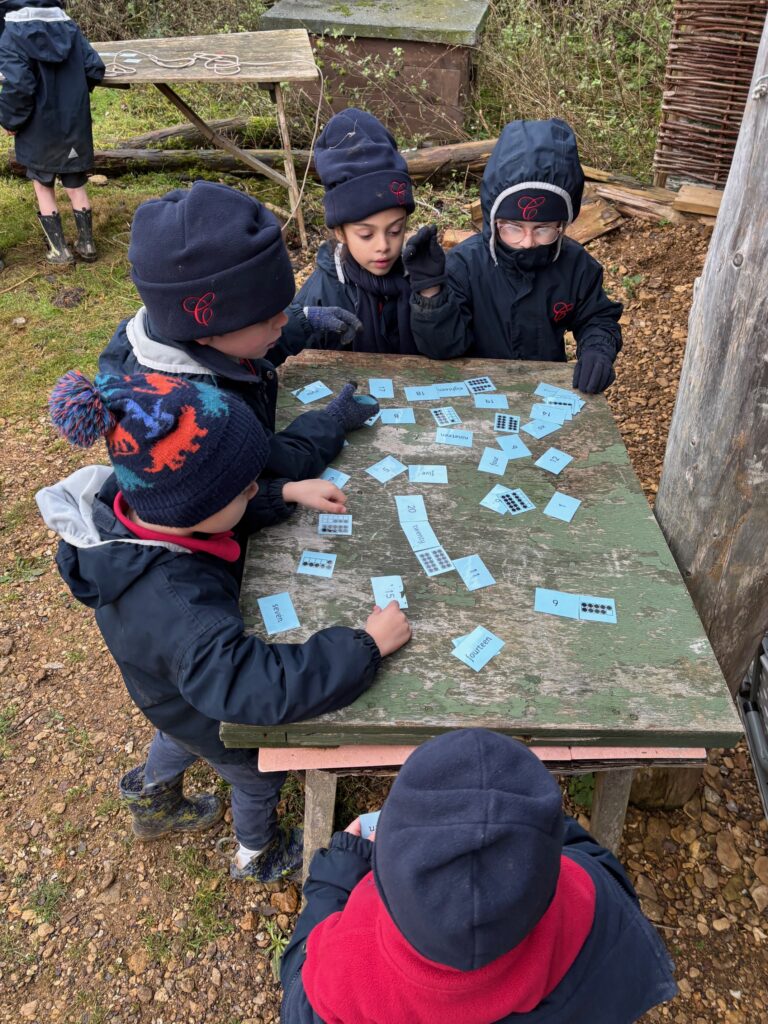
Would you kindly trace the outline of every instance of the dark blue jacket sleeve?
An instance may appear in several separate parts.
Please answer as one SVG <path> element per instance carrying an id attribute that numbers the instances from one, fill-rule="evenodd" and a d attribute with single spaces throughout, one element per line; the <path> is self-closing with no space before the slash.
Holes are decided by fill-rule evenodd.
<path id="1" fill-rule="evenodd" d="M 294 503 L 287 504 L 282 497 L 282 491 L 285 484 L 289 482 L 286 478 L 264 478 L 259 480 L 259 490 L 256 496 L 249 502 L 245 513 L 238 526 L 238 530 L 249 535 L 263 528 L 283 521 L 292 515 L 296 507 Z"/>
<path id="2" fill-rule="evenodd" d="M 594 837 L 578 824 L 577 820 L 565 815 L 565 831 L 563 847 L 563 852 L 577 851 L 588 856 L 611 874 L 625 892 L 637 903 L 637 897 L 634 889 L 624 869 L 616 857 L 608 850 L 600 845 Z"/>
<path id="3" fill-rule="evenodd" d="M 0 125 L 9 131 L 17 132 L 26 124 L 34 110 L 36 86 L 35 73 L 26 56 L 23 52 L 3 42 L 0 46 L 0 67 L 5 79 L 0 92 Z"/>
<path id="4" fill-rule="evenodd" d="M 422 355 L 434 359 L 450 359 L 462 357 L 473 344 L 473 305 L 467 265 L 458 253 L 452 250 L 448 253 L 446 262 L 447 282 L 436 297 L 427 298 L 414 293 L 411 298 L 411 327 L 416 346 Z"/>
<path id="5" fill-rule="evenodd" d="M 105 65 L 95 50 L 85 38 L 81 35 L 82 46 L 84 62 L 84 68 L 89 91 L 92 92 L 95 87 L 103 80 L 105 73 Z"/>
<path id="6" fill-rule="evenodd" d="M 317 632 L 303 644 L 267 643 L 243 632 L 243 622 L 236 608 L 206 623 L 191 639 L 176 671 L 175 683 L 183 698 L 197 710 L 211 719 L 241 724 L 270 725 L 299 721 L 347 706 L 371 687 L 382 656 L 373 638 L 362 630 L 340 627 L 330 627 Z"/>
<path id="7" fill-rule="evenodd" d="M 299 918 L 293 935 L 283 955 L 281 963 L 281 981 L 285 991 L 281 1015 L 282 1024 L 303 1024 L 317 1020 L 306 999 L 301 982 L 300 974 L 306 955 L 306 940 L 313 928 L 328 916 L 343 909 L 353 888 L 370 872 L 373 844 L 368 840 L 342 831 L 333 836 L 328 850 L 320 850 L 314 855 L 303 891 L 306 904 Z"/>
<path id="8" fill-rule="evenodd" d="M 603 270 L 599 263 L 584 252 L 578 286 L 579 296 L 572 324 L 572 330 L 577 343 L 577 359 L 586 348 L 602 352 L 613 361 L 622 347 L 621 329 L 618 322 L 622 314 L 623 308 L 622 304 L 609 299 L 603 288 Z"/>
<path id="9" fill-rule="evenodd" d="M 303 413 L 285 428 L 270 437 L 269 457 L 265 470 L 268 475 L 295 481 L 316 478 L 341 451 L 345 437 L 344 429 L 336 418 L 321 410 Z"/>

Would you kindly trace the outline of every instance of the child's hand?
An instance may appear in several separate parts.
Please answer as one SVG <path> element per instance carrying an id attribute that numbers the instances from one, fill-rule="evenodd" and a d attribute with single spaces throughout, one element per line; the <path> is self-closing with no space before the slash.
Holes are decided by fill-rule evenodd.
<path id="1" fill-rule="evenodd" d="M 409 276 L 412 290 L 421 293 L 436 294 L 445 282 L 445 254 L 437 239 L 437 228 L 433 225 L 423 227 L 405 243 L 402 253 L 403 264 Z"/>
<path id="2" fill-rule="evenodd" d="M 382 610 L 379 606 L 375 606 L 373 611 L 366 621 L 365 630 L 375 641 L 383 657 L 393 653 L 408 642 L 412 634 L 410 623 L 399 606 L 397 601 L 392 601 Z"/>
<path id="3" fill-rule="evenodd" d="M 342 344 L 351 344 L 362 329 L 362 323 L 354 314 L 340 307 L 325 307 L 309 306 L 302 309 L 312 329 L 318 331 L 335 333 L 339 335 L 339 339 Z"/>
<path id="4" fill-rule="evenodd" d="M 339 514 L 346 513 L 346 499 L 344 493 L 335 485 L 329 481 L 320 478 L 288 483 L 282 489 L 283 499 L 286 503 L 293 502 L 324 513 Z"/>
<path id="5" fill-rule="evenodd" d="M 583 393 L 592 394 L 603 393 L 615 380 L 615 375 L 610 358 L 601 352 L 590 349 L 585 349 L 575 366 L 572 385 Z"/>
<path id="6" fill-rule="evenodd" d="M 360 818 L 359 816 L 351 822 L 344 831 L 356 836 L 361 837 L 361 827 Z M 375 831 L 365 837 L 371 842 L 375 842 Z"/>

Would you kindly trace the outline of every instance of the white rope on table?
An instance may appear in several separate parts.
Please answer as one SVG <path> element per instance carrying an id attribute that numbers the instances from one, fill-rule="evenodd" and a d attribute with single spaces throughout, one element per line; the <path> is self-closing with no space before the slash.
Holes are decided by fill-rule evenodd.
<path id="1" fill-rule="evenodd" d="M 179 70 L 193 67 L 198 61 L 202 61 L 202 68 L 221 77 L 235 77 L 245 68 L 272 68 L 274 63 L 266 61 L 244 61 L 236 54 L 210 53 L 195 53 L 185 56 L 161 58 L 151 52 L 136 50 L 121 50 L 114 53 L 102 51 L 102 59 L 108 57 L 112 59 L 105 62 L 105 78 L 137 75 L 138 68 L 124 62 L 139 63 L 131 58 L 145 58 L 157 67 L 173 70 Z M 324 76 L 322 70 L 314 61 L 298 59 L 279 62 L 281 66 L 296 65 L 311 68 L 319 75 L 320 83 L 312 136 L 307 164 L 295 206 L 290 211 L 285 227 L 293 220 L 303 197 L 308 176 L 311 159 L 319 129 L 319 123 L 324 91 Z"/>

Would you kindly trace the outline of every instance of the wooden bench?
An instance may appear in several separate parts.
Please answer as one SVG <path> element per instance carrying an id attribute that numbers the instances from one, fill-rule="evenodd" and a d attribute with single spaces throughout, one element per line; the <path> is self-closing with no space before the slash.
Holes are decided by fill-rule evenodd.
<path id="1" fill-rule="evenodd" d="M 312 857 L 317 850 L 327 846 L 332 836 L 337 782 L 339 775 L 365 775 L 378 768 L 377 774 L 388 768 L 394 775 L 416 746 L 382 746 L 351 745 L 334 748 L 262 748 L 259 752 L 259 768 L 264 771 L 305 771 L 304 858 L 303 879 L 307 874 Z M 618 748 L 579 746 L 564 747 L 531 747 L 533 751 L 553 773 L 569 775 L 595 772 L 595 784 L 590 823 L 591 832 L 600 843 L 614 852 L 618 851 L 622 834 L 634 767 L 657 765 L 687 766 L 705 763 L 706 751 L 702 748 Z"/>

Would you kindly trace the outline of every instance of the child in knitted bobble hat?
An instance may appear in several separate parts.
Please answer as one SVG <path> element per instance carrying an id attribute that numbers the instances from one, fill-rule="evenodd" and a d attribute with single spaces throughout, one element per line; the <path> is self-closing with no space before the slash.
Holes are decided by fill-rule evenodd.
<path id="1" fill-rule="evenodd" d="M 303 285 L 288 313 L 291 321 L 286 331 L 294 347 L 302 346 L 397 354 L 419 354 L 411 330 L 411 290 L 417 286 L 427 298 L 437 293 L 445 278 L 444 272 L 435 278 L 423 272 L 416 282 L 406 277 L 401 256 L 408 217 L 415 209 L 411 178 L 393 137 L 375 116 L 353 107 L 332 116 L 314 147 L 316 169 L 324 187 L 325 224 L 334 231 L 335 241 L 323 243 L 318 253 L 316 269 Z M 341 338 L 338 333 L 320 333 L 305 314 L 312 307 L 344 308 L 361 320 L 359 332 Z M 433 245 L 443 255 L 435 239 Z"/>
<path id="2" fill-rule="evenodd" d="M 141 839 L 207 829 L 220 819 L 224 808 L 216 795 L 183 797 L 183 772 L 200 757 L 232 785 L 232 814 L 238 848 L 230 868 L 231 877 L 273 881 L 301 864 L 302 831 L 279 832 L 275 812 L 285 773 L 260 773 L 254 749 L 226 749 L 219 738 L 220 720 L 263 725 L 293 722 L 346 706 L 371 686 L 382 658 L 408 642 L 411 627 L 395 602 L 383 610 L 375 608 L 362 629 L 333 627 L 321 630 L 302 644 L 269 644 L 245 632 L 239 605 L 243 545 L 242 517 L 259 488 L 258 480 L 269 456 L 269 441 L 255 416 L 239 398 L 207 385 L 157 373 L 97 376 L 94 383 L 71 371 L 54 388 L 49 405 L 55 427 L 73 444 L 86 448 L 105 436 L 111 466 L 88 466 L 36 494 L 45 524 L 61 536 L 56 564 L 74 596 L 95 611 L 96 621 L 134 702 L 156 728 L 145 763 L 130 770 L 119 783 L 122 798 L 132 812 L 134 834 Z"/>
<path id="3" fill-rule="evenodd" d="M 345 432 L 362 427 L 365 420 L 378 411 L 378 405 L 368 395 L 368 405 L 354 399 L 355 384 L 347 384 L 325 408 L 300 414 L 285 430 L 275 432 L 278 380 L 275 368 L 289 353 L 280 338 L 287 318 L 283 311 L 293 298 L 295 287 L 292 268 L 276 217 L 254 198 L 223 185 L 197 180 L 190 189 L 179 189 L 139 205 L 132 224 L 129 251 L 132 278 L 145 305 L 134 316 L 122 322 L 98 361 L 101 373 L 130 374 L 152 370 L 210 384 L 241 397 L 255 414 L 268 438 L 268 450 L 260 496 L 255 499 L 255 518 L 263 524 L 263 515 L 271 509 L 276 520 L 283 517 L 281 494 L 286 480 L 294 483 L 292 500 L 322 512 L 343 512 L 344 495 L 332 482 L 317 478 L 343 448 Z"/>
<path id="4" fill-rule="evenodd" d="M 634 889 L 617 859 L 563 811 L 559 786 L 539 760 L 522 742 L 484 729 L 454 730 L 421 744 L 407 759 L 386 799 L 373 836 L 362 837 L 360 818 L 314 855 L 304 887 L 305 906 L 282 960 L 281 975 L 284 991 L 280 1024 L 629 1024 L 676 993 L 671 961 L 660 937 L 642 913 Z"/>

